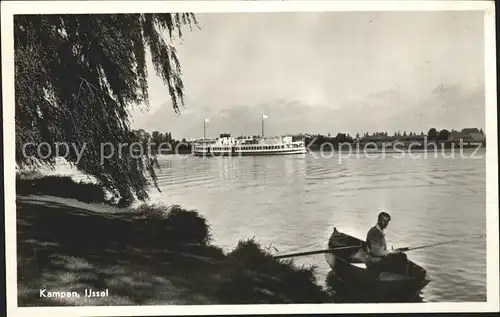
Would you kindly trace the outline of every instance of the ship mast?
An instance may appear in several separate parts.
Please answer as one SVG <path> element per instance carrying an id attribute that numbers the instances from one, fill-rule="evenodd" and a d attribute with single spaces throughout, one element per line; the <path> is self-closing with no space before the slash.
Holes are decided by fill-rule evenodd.
<path id="1" fill-rule="evenodd" d="M 206 140 L 206 126 L 209 121 L 208 117 L 207 119 L 206 117 L 204 120 L 204 138 L 202 139 Z"/>
<path id="2" fill-rule="evenodd" d="M 262 134 L 262 139 L 264 136 L 264 120 L 268 118 L 267 117 L 263 112 L 262 114 L 262 132 L 261 130 Z"/>

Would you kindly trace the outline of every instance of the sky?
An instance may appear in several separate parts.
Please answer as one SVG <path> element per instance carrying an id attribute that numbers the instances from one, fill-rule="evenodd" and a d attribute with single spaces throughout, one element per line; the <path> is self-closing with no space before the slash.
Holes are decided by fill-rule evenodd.
<path id="1" fill-rule="evenodd" d="M 203 138 L 204 119 L 209 118 L 206 137 L 216 137 L 221 133 L 229 133 L 234 136 L 261 134 L 262 113 L 266 113 L 265 136 L 293 133 L 327 134 L 348 133 L 352 135 L 384 131 L 426 132 L 433 127 L 439 129 L 485 128 L 483 12 L 449 11 L 445 12 L 340 12 L 222 13 L 196 14 L 200 28 L 186 29 L 182 41 L 175 43 L 181 65 L 186 98 L 180 114 L 174 112 L 168 91 L 149 63 L 149 83 L 150 105 L 149 110 L 132 110 L 131 127 L 148 131 L 171 132 L 174 138 Z"/>

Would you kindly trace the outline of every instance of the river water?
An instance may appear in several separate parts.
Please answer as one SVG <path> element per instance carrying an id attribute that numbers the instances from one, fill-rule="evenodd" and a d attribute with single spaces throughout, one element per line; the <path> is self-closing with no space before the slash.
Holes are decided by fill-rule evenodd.
<path id="1" fill-rule="evenodd" d="M 454 158 L 446 158 L 440 153 L 415 156 L 395 156 L 389 153 L 369 156 L 352 154 L 349 158 L 336 155 L 325 157 L 313 152 L 302 156 L 276 156 L 200 158 L 192 156 L 164 156 L 160 157 L 159 185 L 162 192 L 152 191 L 152 201 L 178 205 L 197 210 L 209 220 L 215 244 L 232 250 L 239 240 L 253 237 L 264 246 L 273 245 L 280 253 L 304 251 L 325 248 L 327 240 L 334 226 L 340 231 L 364 238 L 368 229 L 375 224 L 378 212 L 385 211 L 391 214 L 392 220 L 387 230 L 388 245 L 393 247 L 417 246 L 486 233 L 485 170 L 485 151 L 464 150 L 463 156 L 456 152 Z M 486 301 L 486 239 L 481 239 L 426 248 L 409 252 L 408 256 L 427 270 L 432 280 L 423 292 L 423 300 L 427 302 L 458 301 Z M 322 254 L 295 258 L 296 264 L 316 265 L 318 282 L 323 284 L 329 269 Z"/>

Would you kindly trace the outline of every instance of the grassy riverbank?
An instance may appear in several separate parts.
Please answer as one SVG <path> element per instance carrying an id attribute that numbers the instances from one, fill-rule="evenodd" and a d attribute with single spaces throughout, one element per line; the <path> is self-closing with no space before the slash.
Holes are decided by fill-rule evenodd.
<path id="1" fill-rule="evenodd" d="M 18 290 L 20 306 L 73 305 L 127 305 L 170 304 L 307 303 L 332 302 L 332 296 L 316 283 L 313 268 L 299 267 L 288 260 L 276 260 L 254 240 L 241 240 L 231 252 L 226 252 L 211 243 L 209 223 L 199 212 L 174 206 L 143 205 L 137 208 L 118 208 L 109 204 L 104 193 L 97 185 L 76 183 L 70 179 L 55 176 L 49 178 L 17 179 Z M 51 291 L 74 291 L 83 295 L 79 298 L 52 298 L 40 297 L 40 289 Z M 109 297 L 95 298 L 83 298 L 84 289 L 96 290 L 108 289 Z"/>

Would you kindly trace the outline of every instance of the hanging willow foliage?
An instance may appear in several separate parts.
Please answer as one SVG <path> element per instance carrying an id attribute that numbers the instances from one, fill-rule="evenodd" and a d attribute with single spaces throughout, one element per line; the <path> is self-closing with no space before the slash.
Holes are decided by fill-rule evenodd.
<path id="1" fill-rule="evenodd" d="M 130 108 L 141 104 L 148 105 L 146 51 L 149 50 L 156 73 L 161 77 L 168 88 L 175 112 L 184 104 L 180 64 L 175 49 L 171 44 L 177 37 L 181 39 L 183 26 L 198 26 L 193 13 L 178 14 L 26 15 L 17 15 L 14 19 L 15 58 L 16 142 L 16 162 L 20 168 L 41 163 L 53 166 L 57 147 L 63 154 L 69 145 L 67 160 L 83 172 L 95 176 L 114 196 L 130 202 L 135 194 L 141 201 L 148 197 L 147 189 L 151 183 L 158 188 L 154 168 L 157 164 L 156 157 L 148 154 L 146 146 L 141 156 L 122 146 L 135 142 L 148 142 L 147 137 L 131 130 L 128 119 Z M 103 160 L 101 152 L 104 147 L 109 155 L 112 147 L 115 155 Z M 43 143 L 49 144 L 38 151 L 35 146 Z M 80 160 L 78 154 L 84 150 Z M 57 145 L 64 142 L 65 146 Z"/>

